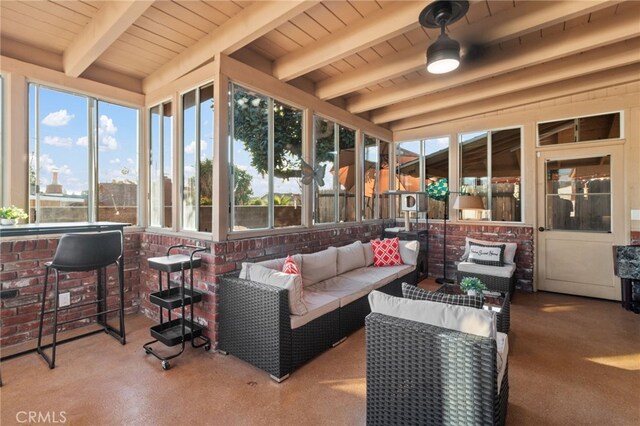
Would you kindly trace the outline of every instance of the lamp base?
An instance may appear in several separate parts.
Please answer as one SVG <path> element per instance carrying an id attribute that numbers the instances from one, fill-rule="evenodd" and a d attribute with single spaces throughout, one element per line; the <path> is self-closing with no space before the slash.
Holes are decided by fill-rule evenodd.
<path id="1" fill-rule="evenodd" d="M 444 277 L 440 277 L 435 280 L 437 284 L 453 284 L 455 281 L 452 279 Z"/>

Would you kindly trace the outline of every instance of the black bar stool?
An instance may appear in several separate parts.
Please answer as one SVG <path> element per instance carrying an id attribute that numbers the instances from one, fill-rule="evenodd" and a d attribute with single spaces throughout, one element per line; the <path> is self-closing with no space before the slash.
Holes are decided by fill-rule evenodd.
<path id="1" fill-rule="evenodd" d="M 39 327 L 37 351 L 48 363 L 52 370 L 55 366 L 56 345 L 68 341 L 96 333 L 96 331 L 85 333 L 57 343 L 57 330 L 60 325 L 92 317 L 97 317 L 98 324 L 102 326 L 104 331 L 119 340 L 121 344 L 125 345 L 124 304 L 124 274 L 123 251 L 123 237 L 121 231 L 107 231 L 109 232 L 64 234 L 61 238 L 52 261 L 45 264 L 46 270 Z M 77 272 L 97 270 L 97 300 L 84 303 L 80 303 L 59 308 L 59 272 Z M 106 267 L 115 263 L 118 268 L 118 283 L 120 300 L 118 308 L 107 310 L 107 296 Z M 97 313 L 59 322 L 58 317 L 58 311 L 82 307 L 97 303 Z M 51 345 L 42 346 L 42 338 L 44 315 L 53 313 L 53 339 Z M 54 270 L 55 276 L 53 310 L 45 311 L 49 271 Z M 119 330 L 107 324 L 107 314 L 119 311 Z M 52 347 L 51 358 L 43 351 L 48 346 Z"/>

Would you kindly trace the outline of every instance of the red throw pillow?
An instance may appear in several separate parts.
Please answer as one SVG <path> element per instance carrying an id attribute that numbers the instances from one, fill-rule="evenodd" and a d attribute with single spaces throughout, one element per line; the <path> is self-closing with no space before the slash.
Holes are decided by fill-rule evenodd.
<path id="1" fill-rule="evenodd" d="M 299 275 L 300 271 L 298 266 L 294 260 L 290 255 L 288 255 L 284 263 L 282 270 L 283 273 L 290 274 L 295 274 Z"/>
<path id="2" fill-rule="evenodd" d="M 392 266 L 403 265 L 399 250 L 399 237 L 394 237 L 396 238 L 381 240 L 375 240 L 371 241 L 374 258 L 374 266 L 378 267 L 385 266 Z"/>

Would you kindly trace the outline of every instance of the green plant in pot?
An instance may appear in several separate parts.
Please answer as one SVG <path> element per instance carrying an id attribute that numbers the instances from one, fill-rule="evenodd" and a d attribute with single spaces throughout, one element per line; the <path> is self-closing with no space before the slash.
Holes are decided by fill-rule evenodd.
<path id="1" fill-rule="evenodd" d="M 26 219 L 28 216 L 23 209 L 12 206 L 8 207 L 0 207 L 0 224 L 5 225 L 14 225 L 21 219 Z"/>
<path id="2" fill-rule="evenodd" d="M 460 284 L 460 288 L 464 291 L 469 295 L 479 296 L 483 296 L 483 292 L 487 289 L 486 285 L 477 277 L 466 277 L 461 280 Z"/>

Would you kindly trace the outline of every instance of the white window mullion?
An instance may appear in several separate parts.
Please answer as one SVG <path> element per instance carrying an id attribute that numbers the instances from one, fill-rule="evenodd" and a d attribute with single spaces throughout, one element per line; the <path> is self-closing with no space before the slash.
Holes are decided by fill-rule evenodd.
<path id="1" fill-rule="evenodd" d="M 88 121 L 87 125 L 88 129 L 88 184 L 87 205 L 88 211 L 87 218 L 89 222 L 95 222 L 97 217 L 97 212 L 98 204 L 97 200 L 98 186 L 98 142 L 99 138 L 97 126 L 98 121 L 97 118 L 97 101 L 93 98 L 87 98 Z"/>
<path id="2" fill-rule="evenodd" d="M 273 98 L 269 97 L 268 102 L 268 179 L 268 228 L 275 228 L 275 216 L 274 193 L 274 149 L 274 103 Z"/>

